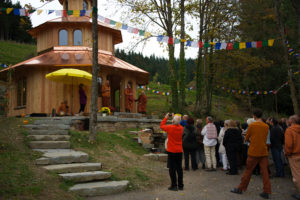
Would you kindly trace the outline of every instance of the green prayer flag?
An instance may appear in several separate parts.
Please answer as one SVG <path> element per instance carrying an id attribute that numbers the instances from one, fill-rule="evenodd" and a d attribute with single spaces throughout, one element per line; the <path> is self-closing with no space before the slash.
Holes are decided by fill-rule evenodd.
<path id="1" fill-rule="evenodd" d="M 262 45 L 262 47 L 264 47 L 268 46 L 268 40 L 263 40 Z"/>
<path id="2" fill-rule="evenodd" d="M 1 11 L 4 12 L 6 11 L 6 8 L 1 8 Z"/>
<path id="3" fill-rule="evenodd" d="M 110 20 L 110 24 L 113 25 L 117 24 L 116 23 L 116 21 Z"/>
<path id="4" fill-rule="evenodd" d="M 67 15 L 73 15 L 73 10 L 67 10 Z"/>
<path id="5" fill-rule="evenodd" d="M 176 38 L 175 37 L 174 44 L 179 44 L 180 42 L 180 40 Z"/>
<path id="6" fill-rule="evenodd" d="M 145 31 L 141 30 L 139 32 L 140 37 L 141 36 L 145 36 Z"/>
<path id="7" fill-rule="evenodd" d="M 210 46 L 209 43 L 210 42 L 205 42 L 203 47 L 206 48 L 208 48 Z"/>
<path id="8" fill-rule="evenodd" d="M 235 42 L 233 46 L 234 49 L 239 49 L 239 42 Z"/>

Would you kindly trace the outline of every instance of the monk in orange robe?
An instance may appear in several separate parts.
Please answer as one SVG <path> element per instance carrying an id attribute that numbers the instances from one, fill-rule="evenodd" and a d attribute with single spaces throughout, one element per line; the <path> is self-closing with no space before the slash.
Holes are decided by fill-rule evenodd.
<path id="1" fill-rule="evenodd" d="M 102 106 L 105 107 L 109 107 L 110 105 L 110 84 L 108 79 L 105 84 L 102 85 Z"/>
<path id="2" fill-rule="evenodd" d="M 143 89 L 137 100 L 135 101 L 138 101 L 138 113 L 146 114 L 146 109 L 147 99 L 147 95 L 146 97 L 145 92 Z"/>
<path id="3" fill-rule="evenodd" d="M 125 90 L 125 106 L 126 112 L 132 112 L 134 99 L 133 98 L 133 91 L 130 84 L 128 82 L 127 87 Z"/>
<path id="4" fill-rule="evenodd" d="M 58 109 L 57 114 L 60 116 L 64 116 L 68 115 L 69 109 L 69 107 L 67 101 L 66 100 L 62 102 L 61 103 L 61 104 Z"/>

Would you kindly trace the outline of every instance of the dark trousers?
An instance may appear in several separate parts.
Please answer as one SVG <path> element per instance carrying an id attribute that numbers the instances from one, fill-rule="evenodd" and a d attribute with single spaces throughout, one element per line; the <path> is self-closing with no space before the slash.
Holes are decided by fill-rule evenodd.
<path id="1" fill-rule="evenodd" d="M 230 168 L 229 173 L 233 174 L 237 174 L 238 172 L 238 166 L 237 159 L 239 147 L 234 145 L 229 145 L 225 147 L 226 151 L 226 154 L 229 162 Z"/>
<path id="2" fill-rule="evenodd" d="M 80 108 L 79 113 L 81 112 L 85 112 L 84 111 L 86 104 L 80 104 Z"/>
<path id="3" fill-rule="evenodd" d="M 183 187 L 183 178 L 182 161 L 182 153 L 174 153 L 168 152 L 168 156 L 169 172 L 170 177 L 171 181 L 171 186 L 174 187 Z M 177 178 L 178 175 L 178 180 Z"/>
<path id="4" fill-rule="evenodd" d="M 263 157 L 256 157 L 248 156 L 247 161 L 246 168 L 244 171 L 241 181 L 240 186 L 239 184 L 238 189 L 243 190 L 241 191 L 246 191 L 251 178 L 252 173 L 257 164 L 259 164 L 263 180 L 263 191 L 268 194 L 271 194 L 271 186 L 269 178 L 268 167 L 268 158 L 267 156 Z"/>
<path id="5" fill-rule="evenodd" d="M 281 157 L 281 151 L 283 150 L 276 148 L 271 148 L 272 157 L 275 165 L 276 171 L 276 176 L 281 177 L 285 176 L 284 175 L 284 167 Z"/>
<path id="6" fill-rule="evenodd" d="M 192 169 L 194 170 L 198 169 L 197 163 L 196 160 L 196 150 L 186 149 L 184 149 L 184 155 L 185 165 L 185 169 L 189 169 L 189 155 L 191 155 L 191 161 Z"/>

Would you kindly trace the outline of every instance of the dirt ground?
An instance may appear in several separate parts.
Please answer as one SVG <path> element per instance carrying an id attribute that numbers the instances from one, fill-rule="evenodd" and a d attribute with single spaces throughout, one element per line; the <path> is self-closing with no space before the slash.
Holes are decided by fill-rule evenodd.
<path id="1" fill-rule="evenodd" d="M 88 200 L 200 200 L 257 200 L 263 199 L 259 195 L 262 191 L 262 177 L 254 175 L 252 177 L 247 191 L 241 195 L 231 193 L 230 189 L 237 186 L 239 184 L 243 170 L 239 170 L 239 175 L 227 175 L 219 169 L 215 172 L 207 172 L 201 169 L 196 171 L 184 171 L 184 182 L 185 186 L 183 191 L 168 191 L 168 186 L 170 185 L 160 186 L 144 191 L 133 191 L 110 196 L 96 197 L 88 198 Z M 277 200 L 292 200 L 291 194 L 295 193 L 296 190 L 292 182 L 291 174 L 286 166 L 287 173 L 285 178 L 271 178 L 272 194 L 270 199 Z M 165 167 L 165 173 L 169 172 Z M 272 172 L 274 170 L 272 166 L 271 168 Z"/>

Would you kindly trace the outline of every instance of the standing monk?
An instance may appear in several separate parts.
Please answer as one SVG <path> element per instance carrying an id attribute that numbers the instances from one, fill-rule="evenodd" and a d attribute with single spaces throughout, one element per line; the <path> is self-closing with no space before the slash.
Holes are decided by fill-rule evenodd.
<path id="1" fill-rule="evenodd" d="M 106 83 L 102 85 L 102 106 L 105 107 L 109 107 L 110 105 L 110 85 L 109 80 L 106 80 Z"/>
<path id="2" fill-rule="evenodd" d="M 147 95 L 146 97 L 145 92 L 143 89 L 137 100 L 135 101 L 138 101 L 138 113 L 146 114 L 146 109 L 147 99 Z"/>
<path id="3" fill-rule="evenodd" d="M 125 90 L 125 106 L 126 112 L 130 112 L 132 111 L 134 99 L 133 98 L 133 91 L 129 82 L 127 85 L 127 88 Z"/>
<path id="4" fill-rule="evenodd" d="M 256 121 L 250 124 L 247 130 L 246 136 L 244 140 L 250 142 L 246 164 L 246 168 L 244 172 L 242 177 L 241 182 L 238 187 L 231 190 L 232 193 L 242 194 L 243 191 L 246 191 L 251 178 L 252 173 L 257 164 L 259 164 L 262 176 L 263 182 L 263 191 L 260 195 L 262 198 L 269 199 L 269 194 L 271 194 L 271 186 L 269 178 L 268 167 L 268 159 L 267 138 L 269 130 L 269 126 L 263 122 L 262 117 L 262 111 L 258 110 L 253 111 L 253 116 Z"/>
<path id="5" fill-rule="evenodd" d="M 79 87 L 79 92 L 80 104 L 80 108 L 79 113 L 84 112 L 85 107 L 87 102 L 87 97 L 85 92 L 83 88 L 83 84 L 80 84 Z M 72 113 L 71 114 L 72 116 Z"/>

